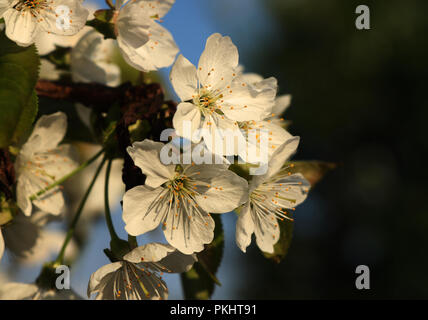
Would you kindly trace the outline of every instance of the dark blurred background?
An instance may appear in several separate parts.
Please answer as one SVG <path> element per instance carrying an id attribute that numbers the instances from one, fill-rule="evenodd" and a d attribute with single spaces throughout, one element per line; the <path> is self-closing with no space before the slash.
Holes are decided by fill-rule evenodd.
<path id="1" fill-rule="evenodd" d="M 427 63 L 428 1 L 279 0 L 258 0 L 274 23 L 273 31 L 254 37 L 241 26 L 234 31 L 247 40 L 251 49 L 246 68 L 263 75 L 278 77 L 281 93 L 292 93 L 292 105 L 284 117 L 293 122 L 289 132 L 302 138 L 296 159 L 319 159 L 337 162 L 343 164 L 317 185 L 306 202 L 296 210 L 295 233 L 289 254 L 281 264 L 277 265 L 265 260 L 254 244 L 249 251 L 245 268 L 239 267 L 246 279 L 237 293 L 238 298 L 270 299 L 317 298 L 428 298 L 428 218 L 426 158 L 427 81 L 428 72 Z M 371 289 L 359 291 L 355 287 L 355 267 L 362 264 L 369 266 L 371 273 Z M 369 5 L 371 15 L 371 30 L 360 30 L 355 27 L 356 7 L 361 4 Z M 218 14 L 229 1 L 217 1 Z M 257 25 L 257 18 L 247 23 Z M 234 22 L 229 19 L 224 29 Z"/>

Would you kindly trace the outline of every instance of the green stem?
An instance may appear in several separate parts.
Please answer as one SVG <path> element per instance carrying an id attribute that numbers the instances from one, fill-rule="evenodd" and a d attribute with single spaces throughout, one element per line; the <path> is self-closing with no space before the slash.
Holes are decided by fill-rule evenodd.
<path id="1" fill-rule="evenodd" d="M 104 149 L 102 149 L 95 155 L 90 159 L 81 164 L 81 165 L 69 173 L 45 188 L 30 196 L 30 201 L 32 201 L 36 200 L 39 196 L 61 184 L 68 179 L 87 167 L 99 157 L 104 151 Z"/>
<path id="2" fill-rule="evenodd" d="M 105 198 L 104 196 L 105 211 L 106 221 L 109 231 L 112 240 L 119 240 L 119 238 L 115 231 L 112 220 L 111 215 L 109 204 L 109 197 L 108 193 L 109 187 L 109 179 L 111 168 L 112 163 L 112 159 L 109 159 L 107 166 L 105 180 L 105 187 L 104 192 Z"/>
<path id="3" fill-rule="evenodd" d="M 113 5 L 112 0 L 106 0 L 106 4 L 112 9 L 115 9 L 115 5 Z"/>
<path id="4" fill-rule="evenodd" d="M 101 163 L 98 167 L 90 184 L 80 203 L 76 213 L 71 223 L 70 224 L 69 229 L 61 249 L 56 260 L 55 259 L 55 263 L 63 264 L 64 257 L 65 251 L 69 242 L 71 240 L 75 230 L 78 221 L 80 217 L 83 210 L 85 204 L 94 185 L 99 175 L 101 170 L 105 163 L 106 159 L 105 157 L 104 157 Z"/>

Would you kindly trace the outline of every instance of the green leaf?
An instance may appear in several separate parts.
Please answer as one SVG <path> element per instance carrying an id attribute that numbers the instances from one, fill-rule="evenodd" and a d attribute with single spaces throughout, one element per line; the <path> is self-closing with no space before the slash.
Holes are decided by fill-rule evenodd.
<path id="1" fill-rule="evenodd" d="M 112 20 L 114 17 L 114 10 L 108 9 L 100 9 L 95 12 L 94 15 L 96 19 L 102 22 L 112 22 Z"/>
<path id="2" fill-rule="evenodd" d="M 335 163 L 319 161 L 293 161 L 286 164 L 293 166 L 288 170 L 292 173 L 301 173 L 310 183 L 312 187 L 320 181 L 324 176 L 328 172 L 336 168 L 337 164 Z"/>
<path id="3" fill-rule="evenodd" d="M 275 262 L 276 263 L 280 263 L 284 259 L 288 252 L 291 243 L 294 225 L 293 221 L 286 219 L 282 221 L 278 220 L 278 224 L 280 229 L 280 237 L 278 241 L 274 246 L 274 253 L 269 253 L 263 252 L 263 255 L 267 258 Z M 291 217 L 291 214 L 287 215 Z"/>
<path id="4" fill-rule="evenodd" d="M 185 273 L 181 274 L 181 278 L 185 297 L 187 299 L 192 299 L 205 300 L 209 299 L 213 293 L 215 288 L 215 284 L 221 285 L 215 275 L 220 265 L 223 256 L 224 244 L 224 232 L 220 215 L 212 215 L 215 222 L 214 240 L 208 245 L 206 245 L 204 250 L 197 254 L 198 262 L 194 264 L 192 269 Z"/>
<path id="5" fill-rule="evenodd" d="M 0 108 L 1 112 L 0 123 L 0 148 L 19 143 L 22 137 L 26 135 L 31 130 L 31 126 L 37 113 L 37 97 L 34 91 L 34 88 L 38 77 L 39 61 L 35 46 L 25 47 L 20 47 L 6 37 L 3 31 L 0 35 Z"/>

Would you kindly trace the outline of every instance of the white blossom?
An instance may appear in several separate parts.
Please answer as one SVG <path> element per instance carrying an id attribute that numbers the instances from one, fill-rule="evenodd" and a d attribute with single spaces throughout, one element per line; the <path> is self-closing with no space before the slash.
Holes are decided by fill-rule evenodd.
<path id="1" fill-rule="evenodd" d="M 280 146 L 270 160 L 268 170 L 266 174 L 259 176 L 254 176 L 249 185 L 249 201 L 243 206 L 239 215 L 236 227 L 236 241 L 239 248 L 244 252 L 251 242 L 252 233 L 255 233 L 257 246 L 264 252 L 272 253 L 274 249 L 273 246 L 279 239 L 280 232 L 278 224 L 278 219 L 290 219 L 287 215 L 287 209 L 292 210 L 306 199 L 310 184 L 300 173 L 295 174 L 291 174 L 287 167 L 283 167 L 284 164 L 296 150 L 299 142 L 299 137 L 293 137 Z"/>
<path id="2" fill-rule="evenodd" d="M 216 150 L 217 143 L 216 139 L 220 139 L 224 145 L 229 134 L 240 134 L 238 121 L 258 121 L 263 120 L 264 115 L 270 113 L 274 104 L 277 86 L 276 79 L 272 78 L 266 79 L 260 82 L 256 86 L 249 83 L 239 74 L 238 61 L 239 57 L 237 49 L 229 37 L 224 37 L 217 33 L 208 38 L 197 68 L 181 55 L 174 64 L 170 75 L 170 79 L 175 91 L 181 100 L 173 119 L 173 125 L 179 135 L 198 143 L 202 137 L 210 151 L 216 153 L 220 151 L 225 155 L 237 154 L 235 147 L 230 150 Z M 191 123 L 191 130 L 186 130 L 186 124 Z M 202 134 L 195 134 L 200 130 Z"/>
<path id="3" fill-rule="evenodd" d="M 121 80 L 120 75 L 120 68 L 112 60 L 116 44 L 115 40 L 111 39 L 104 39 L 104 36 L 95 30 L 91 30 L 83 36 L 72 50 L 71 53 L 71 68 L 72 80 L 75 82 L 83 82 L 87 83 L 92 82 L 103 84 L 110 86 L 115 86 L 119 85 Z"/>
<path id="4" fill-rule="evenodd" d="M 79 0 L 0 0 L 0 18 L 4 18 L 7 37 L 21 46 L 28 46 L 35 42 L 36 36 L 41 33 L 50 33 L 69 36 L 75 34 L 84 27 L 89 13 L 87 9 L 84 8 Z"/>
<path id="5" fill-rule="evenodd" d="M 173 62 L 178 52 L 178 48 L 170 32 L 159 23 L 174 4 L 175 0 L 128 0 L 130 1 L 116 0 L 115 25 L 115 29 L 118 45 L 125 60 L 133 67 L 144 72 L 157 70 L 157 69 L 170 66 Z"/>
<path id="6" fill-rule="evenodd" d="M 17 203 L 19 207 L 25 215 L 30 216 L 32 209 L 32 204 L 30 197 L 50 185 L 70 172 L 78 165 L 70 145 L 64 145 L 58 146 L 64 137 L 67 129 L 67 118 L 65 114 L 61 112 L 56 113 L 42 116 L 36 123 L 32 133 L 27 141 L 22 147 L 17 157 L 15 164 L 15 169 L 17 176 Z M 62 193 L 58 186 L 46 192 L 33 201 L 36 207 L 47 213 L 58 215 L 62 212 L 64 205 L 64 201 Z"/>
<path id="7" fill-rule="evenodd" d="M 177 251 L 172 246 L 158 243 L 151 243 L 136 248 L 124 256 L 122 260 L 105 265 L 92 274 L 88 286 L 88 297 L 95 293 L 97 293 L 96 300 L 156 300 L 167 299 L 168 295 L 168 289 L 162 278 L 163 273 L 181 273 L 189 270 L 197 259 L 195 255 L 185 255 Z"/>
<path id="8" fill-rule="evenodd" d="M 209 213 L 225 213 L 233 210 L 246 201 L 248 196 L 247 181 L 228 170 L 228 164 L 174 165 L 176 164 L 165 165 L 161 163 L 159 155 L 164 144 L 145 139 L 143 142 L 136 142 L 127 150 L 135 163 L 147 177 L 144 185 L 134 187 L 126 192 L 123 201 L 123 219 L 126 224 L 125 228 L 128 233 L 135 236 L 151 231 L 161 224 L 166 238 L 169 243 L 182 252 L 187 254 L 202 251 L 205 245 L 213 240 L 215 223 Z"/>

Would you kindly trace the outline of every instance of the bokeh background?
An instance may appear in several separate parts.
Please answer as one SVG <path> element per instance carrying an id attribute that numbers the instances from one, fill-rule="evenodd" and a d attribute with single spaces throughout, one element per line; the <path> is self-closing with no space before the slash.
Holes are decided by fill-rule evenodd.
<path id="1" fill-rule="evenodd" d="M 236 247 L 234 232 L 236 217 L 231 213 L 223 216 L 226 234 L 225 256 L 217 276 L 223 284 L 215 290 L 213 299 L 291 299 L 428 298 L 428 200 L 426 164 L 428 107 L 426 90 L 428 70 L 427 60 L 428 2 L 424 0 L 355 1 L 350 0 L 178 0 L 163 23 L 172 33 L 184 56 L 196 64 L 209 35 L 215 32 L 230 36 L 239 49 L 241 62 L 247 71 L 279 79 L 280 94 L 292 93 L 292 104 L 284 117 L 292 122 L 290 133 L 301 136 L 301 145 L 295 159 L 334 161 L 341 165 L 316 186 L 305 203 L 296 209 L 294 237 L 288 255 L 282 263 L 276 264 L 264 258 L 254 243 L 245 255 Z M 109 240 L 105 222 L 101 220 L 91 229 L 88 244 L 72 269 L 72 287 L 84 297 L 90 274 L 109 261 L 102 252 Z M 355 26 L 355 7 L 365 3 L 371 10 L 371 30 L 357 30 Z M 370 267 L 371 289 L 358 291 L 355 287 L 355 270 L 357 265 L 366 265 Z M 166 276 L 171 299 L 183 299 L 179 275 Z M 14 276 L 16 280 L 32 282 L 39 271 L 39 267 L 17 270 Z M 163 241 L 162 233 L 156 231 L 138 240 L 143 241 Z M 120 233 L 125 236 L 118 206 L 113 219 Z M 167 86 L 169 97 L 175 98 L 173 91 Z M 161 73 L 166 78 L 169 69 Z"/>

